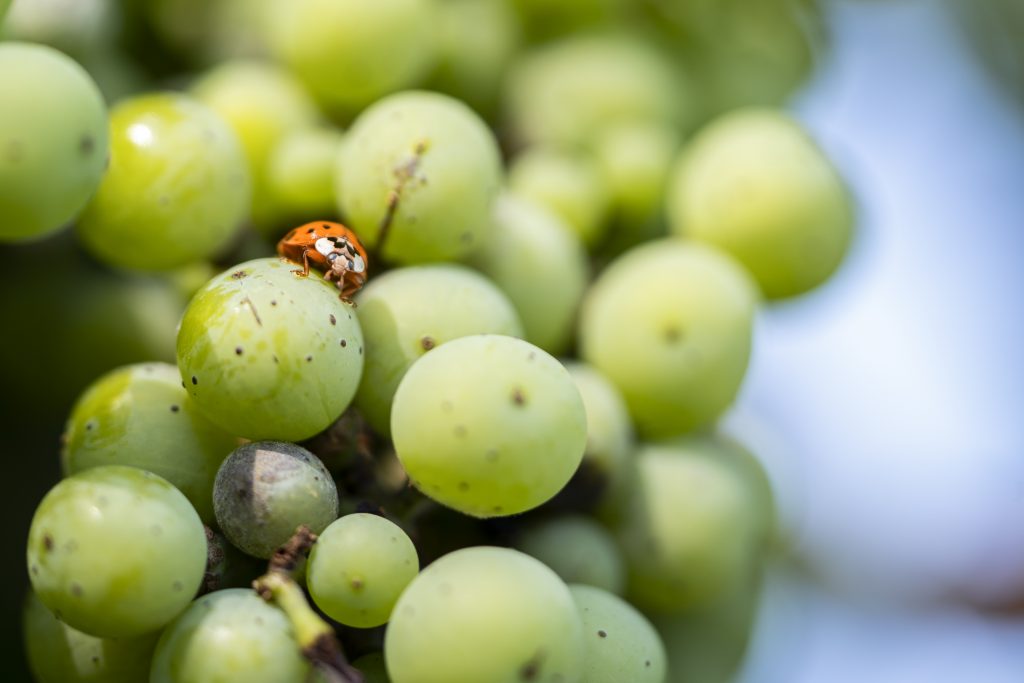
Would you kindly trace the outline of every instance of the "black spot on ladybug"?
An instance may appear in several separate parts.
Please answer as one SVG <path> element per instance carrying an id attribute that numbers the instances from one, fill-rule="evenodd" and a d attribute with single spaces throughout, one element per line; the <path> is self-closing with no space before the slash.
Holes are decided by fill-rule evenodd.
<path id="1" fill-rule="evenodd" d="M 180 407 L 177 405 L 171 405 L 170 407 L 170 411 L 174 413 L 176 413 L 180 411 Z"/>
<path id="2" fill-rule="evenodd" d="M 247 277 L 248 273 L 243 270 L 239 270 L 231 273 L 231 278 L 238 280 Z"/>
<path id="3" fill-rule="evenodd" d="M 307 234 L 312 234 L 316 232 L 316 229 L 311 227 L 307 229 Z M 325 225 L 324 227 L 326 228 L 329 227 Z"/>
<path id="4" fill-rule="evenodd" d="M 53 537 L 48 534 L 44 534 L 43 538 L 43 542 L 44 548 L 46 552 L 52 551 L 54 547 L 54 542 Z"/>
<path id="5" fill-rule="evenodd" d="M 198 383 L 198 379 L 197 377 L 193 375 L 191 378 L 191 381 L 193 385 L 197 385 Z"/>
<path id="6" fill-rule="evenodd" d="M 239 356 L 243 355 L 243 348 L 240 346 L 236 346 L 235 350 L 235 354 Z"/>
<path id="7" fill-rule="evenodd" d="M 79 145 L 79 151 L 84 156 L 88 156 L 92 154 L 95 148 L 95 141 L 90 135 L 84 135 L 80 138 Z"/>
<path id="8" fill-rule="evenodd" d="M 340 346 L 343 347 L 347 347 L 347 340 L 345 339 L 341 339 L 340 342 Z"/>

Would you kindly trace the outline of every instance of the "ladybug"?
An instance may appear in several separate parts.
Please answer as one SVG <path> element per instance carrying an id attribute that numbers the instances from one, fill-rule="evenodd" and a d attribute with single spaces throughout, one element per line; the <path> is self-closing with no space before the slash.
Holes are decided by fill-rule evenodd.
<path id="1" fill-rule="evenodd" d="M 311 265 L 324 273 L 325 279 L 335 282 L 341 291 L 340 298 L 347 303 L 353 303 L 351 298 L 366 282 L 368 260 L 366 252 L 356 236 L 350 229 L 338 222 L 316 221 L 292 229 L 277 243 L 277 253 L 282 257 L 303 265 L 303 269 L 292 271 L 304 277 L 308 276 Z"/>

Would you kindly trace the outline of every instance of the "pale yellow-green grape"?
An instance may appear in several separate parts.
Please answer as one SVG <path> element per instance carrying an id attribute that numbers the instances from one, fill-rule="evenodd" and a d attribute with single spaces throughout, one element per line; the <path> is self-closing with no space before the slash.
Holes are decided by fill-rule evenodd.
<path id="1" fill-rule="evenodd" d="M 711 603 L 744 585 L 754 575 L 763 547 L 763 525 L 747 479 L 731 464 L 719 460 L 713 452 L 676 445 L 647 445 L 637 453 L 637 474 L 616 532 L 627 566 L 627 597 L 640 608 L 656 612 L 672 613 Z"/>
<path id="2" fill-rule="evenodd" d="M 474 250 L 487 235 L 494 201 L 502 180 L 500 154 L 493 133 L 479 117 L 464 104 L 448 96 L 426 92 L 404 92 L 380 100 L 361 114 L 343 140 L 336 178 L 337 198 L 342 213 L 368 249 L 379 251 L 387 260 L 407 264 L 456 259 Z"/>
<path id="3" fill-rule="evenodd" d="M 434 347 L 451 340 L 472 334 L 490 333 L 521 337 L 523 333 L 518 314 L 506 296 L 492 283 L 480 274 L 458 265 L 439 264 L 395 269 L 372 280 L 359 292 L 357 313 L 366 344 L 366 361 L 355 404 L 374 429 L 385 435 L 390 433 L 391 406 L 397 386 L 411 364 Z"/>
<path id="4" fill-rule="evenodd" d="M 90 252 L 109 265 L 138 270 L 167 270 L 214 256 L 227 245 L 248 213 L 250 197 L 250 180 L 241 146 L 232 129 L 212 110 L 185 94 L 159 93 L 135 97 L 118 104 L 111 112 L 111 163 L 98 189 L 77 222 L 78 234 Z"/>
<path id="5" fill-rule="evenodd" d="M 473 265 L 479 269 L 504 291 L 518 311 L 527 340 L 553 354 L 565 353 L 571 344 L 577 311 L 589 277 L 586 251 L 578 237 L 563 221 L 546 209 L 507 193 L 497 200 L 494 215 L 493 233 L 480 251 L 472 256 Z"/>
<path id="6" fill-rule="evenodd" d="M 8 0 L 0 0 L 0 17 L 3 39 L 47 45 L 60 51 L 81 62 L 92 75 L 91 58 L 103 50 L 115 39 L 118 17 L 118 11 L 113 0 L 78 0 L 74 2 L 63 0 L 43 0 L 19 1 L 11 6 L 9 14 L 4 19 L 4 12 L 8 5 Z"/>
<path id="7" fill-rule="evenodd" d="M 589 157 L 546 147 L 535 147 L 516 157 L 509 170 L 508 185 L 511 192 L 547 208 L 565 221 L 588 247 L 593 247 L 602 239 L 608 229 L 609 205 L 609 191 L 599 170 Z"/>
<path id="8" fill-rule="evenodd" d="M 159 631 L 133 638 L 103 639 L 76 630 L 61 622 L 30 592 L 24 606 L 22 623 L 25 648 L 29 665 L 36 683 L 137 683 L 148 680 L 151 661 Z"/>
<path id="9" fill-rule="evenodd" d="M 363 366 L 363 341 L 359 323 L 351 308 L 339 300 L 337 288 L 312 270 L 307 278 L 295 273 L 295 264 L 268 257 L 240 264 L 215 277 L 192 299 L 183 317 L 177 339 L 177 358 L 183 381 L 201 412 L 224 430 L 251 439 L 305 440 L 328 427 L 348 406 L 358 386 Z"/>
<path id="10" fill-rule="evenodd" d="M 11 0 L 0 0 L 0 20 L 3 20 Z"/>
<path id="11" fill-rule="evenodd" d="M 507 0 L 447 0 L 437 4 L 437 40 L 438 62 L 431 80 L 432 87 L 460 99 L 487 116 L 496 113 L 503 77 L 521 43 L 519 20 Z"/>
<path id="12" fill-rule="evenodd" d="M 283 611 L 267 603 L 251 589 L 225 589 L 199 598 L 163 632 L 157 646 L 149 679 L 150 683 L 212 683 L 216 681 L 244 681 L 248 683 L 305 683 L 310 673 L 310 664 L 303 658 L 291 623 Z"/>
<path id="13" fill-rule="evenodd" d="M 393 522 L 375 514 L 357 513 L 344 516 L 334 522 L 321 533 L 310 554 L 307 567 L 306 584 L 315 603 L 327 616 L 345 625 L 363 628 L 375 627 L 387 622 L 394 606 L 402 592 L 419 571 L 419 562 L 415 546 L 405 532 Z"/>
<path id="14" fill-rule="evenodd" d="M 621 494 L 628 477 L 628 462 L 635 445 L 633 428 L 628 411 L 620 392 L 607 378 L 590 365 L 580 362 L 572 362 L 565 364 L 580 393 L 587 415 L 587 446 L 584 455 L 584 462 L 595 469 L 604 479 L 603 500 L 610 501 L 617 499 Z"/>
<path id="15" fill-rule="evenodd" d="M 668 176 L 681 142 L 681 135 L 678 128 L 666 124 L 640 122 L 612 126 L 602 131 L 592 145 L 593 157 L 609 193 L 613 215 L 617 221 L 616 230 L 642 234 L 647 224 L 660 218 Z"/>
<path id="16" fill-rule="evenodd" d="M 381 652 L 374 652 L 358 658 L 352 662 L 353 667 L 359 670 L 364 678 L 364 683 L 392 683 L 387 674 L 384 654 Z"/>
<path id="17" fill-rule="evenodd" d="M 319 218 L 334 216 L 337 210 L 335 198 L 335 169 L 342 139 L 341 131 L 325 127 L 310 127 L 293 131 L 281 139 L 267 159 L 266 176 L 266 190 L 281 214 Z"/>
<path id="18" fill-rule="evenodd" d="M 0 43 L 0 148 L 0 241 L 10 241 L 39 236 L 59 229 L 79 212 L 100 183 L 108 153 L 107 110 L 99 89 L 85 70 L 65 55 L 46 46 L 14 42 Z"/>
<path id="19" fill-rule="evenodd" d="M 524 56 L 513 66 L 506 88 L 507 115 L 520 143 L 541 143 L 584 146 L 590 144 L 603 129 L 613 124 L 636 121 L 672 124 L 685 119 L 689 96 L 684 78 L 654 45 L 639 38 L 612 34 L 607 35 L 571 37 L 540 48 Z"/>
<path id="20" fill-rule="evenodd" d="M 652 623 L 660 634 L 666 649 L 671 683 L 729 683 L 735 680 L 736 672 L 744 659 L 759 605 L 761 578 L 755 575 L 751 580 L 722 595 L 718 601 L 676 614 L 652 615 Z"/>
<path id="21" fill-rule="evenodd" d="M 580 583 L 601 588 L 616 594 L 622 593 L 625 582 L 625 572 L 622 558 L 614 540 L 606 529 L 590 518 L 582 516 L 564 516 L 543 521 L 525 529 L 514 544 L 518 549 L 536 558 L 552 569 L 567 583 Z"/>
<path id="22" fill-rule="evenodd" d="M 606 269 L 588 292 L 580 314 L 580 356 L 604 373 L 621 390 L 639 434 L 647 438 L 661 438 L 685 433 L 712 421 L 732 403 L 741 385 L 749 359 L 757 290 L 741 267 L 726 255 L 708 246 L 669 238 L 646 243 L 623 254 Z"/>
<path id="23" fill-rule="evenodd" d="M 749 109 L 729 113 L 707 125 L 687 146 L 674 169 L 667 199 L 671 228 L 676 234 L 712 244 L 734 256 L 752 273 L 766 297 L 777 298 L 801 294 L 823 283 L 838 267 L 849 246 L 853 229 L 853 206 L 844 182 L 826 157 L 797 122 L 775 109 Z"/>
<path id="24" fill-rule="evenodd" d="M 66 425 L 63 442 L 62 461 L 64 473 L 68 475 L 101 465 L 126 465 L 148 470 L 163 477 L 185 494 L 205 523 L 213 523 L 212 495 L 214 478 L 221 462 L 237 445 L 237 438 L 216 427 L 200 414 L 181 384 L 180 374 L 175 366 L 163 363 L 145 363 L 121 368 L 105 375 L 92 384 L 78 400 Z"/>
<path id="25" fill-rule="evenodd" d="M 413 484 L 429 497 L 468 515 L 483 517 L 511 515 L 537 507 L 563 489 L 581 462 L 586 440 L 586 417 L 580 395 L 566 369 L 546 352 L 520 339 L 498 335 L 473 335 L 447 342 L 415 361 L 399 384 L 392 407 L 391 428 L 395 449 Z"/>
<path id="26" fill-rule="evenodd" d="M 583 683 L 584 652 L 581 622 L 568 588 L 552 571 L 533 558 L 511 549 L 483 546 L 454 551 L 431 564 L 416 577 L 399 599 L 385 635 L 384 654 L 392 683 L 520 683 L 531 680 L 540 683 Z"/>
<path id="27" fill-rule="evenodd" d="M 243 147 L 253 183 L 251 218 L 261 231 L 270 232 L 274 227 L 274 219 L 279 217 L 274 196 L 270 190 L 268 177 L 270 158 L 278 144 L 292 131 L 314 125 L 320 116 L 311 97 L 291 73 L 275 65 L 252 61 L 234 61 L 223 63 L 205 74 L 192 85 L 191 94 L 212 109 L 231 126 Z"/>
<path id="28" fill-rule="evenodd" d="M 137 468 L 121 466 L 94 467 L 64 479 L 48 492 L 35 512 L 29 532 L 27 562 L 32 586 L 41 602 L 63 622 L 76 629 L 100 637 L 134 637 L 160 629 L 186 607 L 200 586 L 208 554 L 203 524 L 185 496 L 161 477 Z"/>
<path id="29" fill-rule="evenodd" d="M 585 663 L 584 680 L 588 683 L 666 683 L 667 659 L 665 647 L 659 634 L 644 615 L 623 599 L 606 590 L 588 585 L 570 584 L 569 588 L 581 618 L 584 633 Z"/>
<path id="30" fill-rule="evenodd" d="M 213 64 L 236 58 L 264 58 L 268 53 L 266 24 L 268 8 L 273 0 L 219 0 L 212 2 L 205 0 L 148 0 L 141 4 L 148 30 L 156 33 L 169 51 L 176 57 L 191 65 Z"/>
<path id="31" fill-rule="evenodd" d="M 630 4 L 629 0 L 560 0 L 556 2 L 549 0 L 511 0 L 530 38 L 534 40 L 541 41 L 612 24 L 615 21 L 625 18 L 627 9 Z"/>
<path id="32" fill-rule="evenodd" d="M 326 108 L 351 115 L 386 94 L 417 85 L 427 74 L 435 60 L 434 7 L 430 0 L 276 0 L 271 8 L 268 27 L 271 46 L 277 55 Z"/>

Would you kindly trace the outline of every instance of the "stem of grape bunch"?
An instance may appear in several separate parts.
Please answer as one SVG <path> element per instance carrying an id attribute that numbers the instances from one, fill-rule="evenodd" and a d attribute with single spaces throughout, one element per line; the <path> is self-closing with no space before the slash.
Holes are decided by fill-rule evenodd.
<path id="1" fill-rule="evenodd" d="M 317 537 L 307 526 L 300 526 L 290 540 L 275 551 L 269 562 L 267 573 L 253 581 L 253 587 L 263 599 L 278 606 L 286 615 L 290 621 L 303 654 L 321 674 L 327 683 L 365 683 L 362 674 L 348 663 L 333 628 L 311 608 L 301 588 L 293 579 L 292 574 L 301 559 L 308 554 Z"/>

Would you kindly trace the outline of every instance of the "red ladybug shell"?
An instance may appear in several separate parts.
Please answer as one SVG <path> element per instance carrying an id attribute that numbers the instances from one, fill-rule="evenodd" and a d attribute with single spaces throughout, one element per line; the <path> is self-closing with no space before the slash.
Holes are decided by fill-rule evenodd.
<path id="1" fill-rule="evenodd" d="M 340 223 L 325 221 L 318 221 L 305 224 L 288 232 L 277 244 L 278 255 L 303 265 L 305 275 L 311 266 L 324 273 L 327 279 L 336 281 L 344 299 L 348 299 L 358 291 L 366 281 L 368 262 L 367 254 L 354 232 Z"/>

